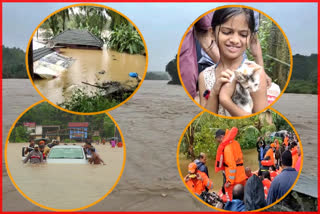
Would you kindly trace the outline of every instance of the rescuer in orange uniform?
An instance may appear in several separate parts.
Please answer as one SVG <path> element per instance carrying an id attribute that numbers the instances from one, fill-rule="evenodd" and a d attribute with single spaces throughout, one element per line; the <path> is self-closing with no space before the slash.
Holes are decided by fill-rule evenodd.
<path id="1" fill-rule="evenodd" d="M 264 157 L 265 159 L 268 155 L 269 156 L 271 161 L 274 166 L 275 164 L 275 158 L 274 154 L 276 146 L 274 143 L 271 143 L 270 147 L 266 153 Z"/>
<path id="2" fill-rule="evenodd" d="M 231 201 L 232 199 L 232 195 L 233 187 L 237 184 L 242 184 L 244 187 L 247 179 L 247 177 L 245 173 L 245 169 L 243 165 L 243 157 L 241 148 L 239 143 L 233 139 L 228 142 L 227 141 L 226 144 L 223 150 L 223 158 L 224 174 L 223 172 L 224 178 L 224 189 L 227 201 Z M 220 129 L 216 132 L 216 136 L 215 137 L 218 143 L 220 144 L 219 147 L 223 144 L 225 143 L 224 140 L 225 135 L 226 135 L 225 131 L 224 131 Z M 219 148 L 218 147 L 217 157 L 220 156 L 219 152 Z M 234 131 L 231 128 L 230 132 Z"/>
<path id="3" fill-rule="evenodd" d="M 290 150 L 292 155 L 292 168 L 295 168 L 297 162 L 299 158 L 297 144 L 296 142 L 292 142 L 290 146 Z"/>
<path id="4" fill-rule="evenodd" d="M 200 197 L 201 193 L 206 190 L 206 187 L 209 190 L 213 188 L 213 184 L 212 182 L 205 173 L 197 169 L 197 167 L 196 163 L 193 162 L 188 165 L 188 173 L 184 180 L 191 191 Z"/>

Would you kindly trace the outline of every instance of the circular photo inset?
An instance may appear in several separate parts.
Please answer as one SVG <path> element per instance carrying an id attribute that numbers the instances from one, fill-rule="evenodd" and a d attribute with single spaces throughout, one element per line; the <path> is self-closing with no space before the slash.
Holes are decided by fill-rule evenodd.
<path id="1" fill-rule="evenodd" d="M 40 23 L 31 36 L 26 53 L 26 63 L 30 78 L 34 86 L 41 96 L 49 102 L 59 108 L 74 112 L 81 112 L 86 113 L 99 112 L 115 108 L 129 99 L 137 90 L 143 81 L 147 68 L 147 54 L 146 45 L 142 36 L 136 25 L 121 13 L 105 6 L 92 4 L 79 4 L 63 8 L 50 15 Z"/>
<path id="2" fill-rule="evenodd" d="M 22 195 L 30 201 L 42 208 L 54 211 L 73 211 L 87 208 L 97 203 L 108 195 L 113 189 L 119 181 L 123 171 L 125 163 L 125 145 L 119 129 L 114 120 L 109 115 L 105 114 L 90 115 L 88 116 L 71 114 L 60 110 L 45 102 L 41 101 L 32 106 L 23 113 L 14 123 L 9 133 L 5 147 L 5 161 L 8 174 L 13 184 Z"/>
<path id="3" fill-rule="evenodd" d="M 280 27 L 273 19 L 262 12 L 245 6 L 234 5 L 217 8 L 202 15 L 196 20 L 191 25 L 185 33 L 181 42 L 178 54 L 178 71 L 180 79 L 184 88 L 189 95 L 198 106 L 213 113 L 227 117 L 242 117 L 261 112 L 277 100 L 288 84 L 291 75 L 292 67 L 292 56 L 289 43 L 283 31 Z"/>
<path id="4" fill-rule="evenodd" d="M 195 197 L 203 203 L 211 207 L 221 211 L 225 210 L 232 211 L 259 211 L 270 207 L 274 205 L 285 197 L 293 187 L 297 181 L 302 169 L 302 145 L 294 128 L 287 119 L 275 111 L 268 110 L 255 116 L 243 119 L 227 119 L 218 117 L 206 112 L 198 114 L 186 128 L 180 140 L 177 151 L 177 156 L 178 168 L 181 178 L 188 189 Z"/>

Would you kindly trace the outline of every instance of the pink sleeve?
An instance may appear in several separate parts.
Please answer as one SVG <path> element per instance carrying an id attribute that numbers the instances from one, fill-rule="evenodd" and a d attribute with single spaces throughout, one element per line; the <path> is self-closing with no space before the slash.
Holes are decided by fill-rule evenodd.
<path id="1" fill-rule="evenodd" d="M 196 50 L 195 39 L 193 33 L 193 28 L 191 28 L 191 29 L 186 35 L 181 47 L 179 61 L 180 73 L 183 83 L 190 95 L 194 98 L 196 95 L 196 91 L 198 76 L 198 66 L 197 61 Z"/>

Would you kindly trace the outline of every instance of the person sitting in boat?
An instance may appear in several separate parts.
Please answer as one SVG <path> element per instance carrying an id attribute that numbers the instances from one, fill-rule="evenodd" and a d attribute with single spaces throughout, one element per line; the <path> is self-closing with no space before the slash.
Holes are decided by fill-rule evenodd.
<path id="1" fill-rule="evenodd" d="M 209 190 L 213 188 L 213 182 L 209 179 L 205 173 L 198 170 L 197 165 L 197 164 L 193 162 L 188 165 L 188 173 L 185 177 L 184 180 L 188 188 L 195 194 L 199 197 L 200 197 L 201 193 L 207 190 L 205 189 L 207 188 Z"/>
<path id="2" fill-rule="evenodd" d="M 27 163 L 29 159 L 30 161 L 30 163 L 35 164 L 43 162 L 43 155 L 40 151 L 39 149 L 39 145 L 35 145 L 34 148 L 34 150 L 29 153 L 27 157 L 22 161 L 25 163 Z"/>

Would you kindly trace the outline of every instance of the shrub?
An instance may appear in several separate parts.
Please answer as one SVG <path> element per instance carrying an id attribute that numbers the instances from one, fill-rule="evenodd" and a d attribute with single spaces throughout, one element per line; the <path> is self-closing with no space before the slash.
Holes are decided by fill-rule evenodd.
<path id="1" fill-rule="evenodd" d="M 142 40 L 139 34 L 133 26 L 129 24 L 120 24 L 122 25 L 115 26 L 115 27 L 110 36 L 110 38 L 108 42 L 108 47 L 119 52 L 125 52 L 131 54 L 143 54 L 145 50 L 143 41 Z"/>

